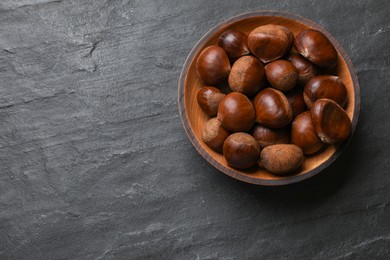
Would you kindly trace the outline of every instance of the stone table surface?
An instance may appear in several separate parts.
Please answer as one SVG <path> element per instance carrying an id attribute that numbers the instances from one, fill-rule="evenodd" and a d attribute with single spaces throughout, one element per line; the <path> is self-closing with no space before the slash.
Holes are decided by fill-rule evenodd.
<path id="1" fill-rule="evenodd" d="M 390 253 L 390 37 L 390 1 L 323 1 L 319 0 L 303 1 L 211 1 L 73 0 L 1 0 L 0 5 L 0 259 L 385 259 Z M 197 153 L 183 130 L 177 106 L 177 85 L 182 66 L 192 47 L 205 32 L 227 18 L 245 12 L 262 9 L 289 11 L 317 22 L 337 38 L 350 56 L 358 74 L 361 90 L 361 111 L 358 126 L 352 141 L 339 159 L 320 175 L 298 184 L 275 188 L 253 186 L 236 181 L 218 172 Z"/>

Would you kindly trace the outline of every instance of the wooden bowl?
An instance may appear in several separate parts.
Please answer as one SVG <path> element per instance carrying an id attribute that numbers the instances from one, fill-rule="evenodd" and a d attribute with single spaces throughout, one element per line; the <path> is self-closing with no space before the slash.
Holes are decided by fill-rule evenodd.
<path id="1" fill-rule="evenodd" d="M 358 81 L 351 62 L 346 52 L 332 35 L 317 24 L 311 21 L 296 15 L 288 13 L 273 11 L 257 11 L 239 15 L 229 19 L 221 23 L 206 33 L 196 44 L 190 53 L 186 60 L 182 70 L 179 82 L 178 97 L 179 108 L 182 121 L 184 127 L 190 140 L 198 151 L 209 163 L 222 172 L 236 179 L 253 184 L 275 186 L 280 185 L 284 185 L 301 181 L 315 175 L 323 170 L 327 167 L 341 154 L 349 140 L 338 145 L 330 145 L 319 153 L 307 157 L 299 172 L 293 175 L 281 176 L 274 175 L 263 169 L 254 168 L 247 170 L 238 170 L 228 166 L 222 154 L 217 153 L 212 150 L 202 141 L 201 136 L 203 125 L 209 118 L 201 109 L 197 102 L 196 95 L 198 90 L 203 86 L 198 77 L 196 71 L 196 61 L 199 54 L 205 47 L 216 44 L 221 33 L 228 29 L 235 29 L 248 34 L 255 28 L 261 25 L 270 24 L 275 24 L 282 25 L 288 28 L 293 32 L 294 36 L 304 29 L 311 28 L 318 30 L 325 34 L 333 44 L 338 52 L 338 57 L 337 74 L 342 80 L 346 86 L 348 91 L 348 103 L 346 110 L 352 122 L 352 135 L 355 129 L 358 119 L 360 104 L 360 97 Z"/>

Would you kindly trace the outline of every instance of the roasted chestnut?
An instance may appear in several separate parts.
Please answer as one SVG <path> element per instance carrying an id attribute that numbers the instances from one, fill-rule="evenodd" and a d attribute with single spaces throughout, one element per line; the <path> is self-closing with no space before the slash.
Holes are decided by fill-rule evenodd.
<path id="1" fill-rule="evenodd" d="M 316 152 L 322 148 L 324 144 L 318 136 L 316 130 L 312 121 L 310 111 L 306 111 L 295 118 L 292 123 L 291 138 L 291 143 L 292 143 L 298 146 L 303 150 L 304 154 L 311 154 Z"/>
<path id="2" fill-rule="evenodd" d="M 267 127 L 260 125 L 256 125 L 253 130 L 252 136 L 259 142 L 260 147 L 264 148 L 264 147 L 275 144 L 288 144 L 290 141 L 290 134 L 287 128 L 275 129 L 271 129 Z"/>
<path id="3" fill-rule="evenodd" d="M 251 52 L 263 62 L 267 63 L 282 57 L 290 51 L 293 43 L 294 37 L 291 31 L 287 28 L 279 25 L 270 24 L 257 27 L 249 34 L 248 39 L 248 46 Z"/>
<path id="4" fill-rule="evenodd" d="M 233 65 L 230 73 L 228 78 L 228 82 L 230 87 L 233 91 L 239 92 L 248 96 L 252 96 L 256 94 L 264 85 L 265 79 L 265 72 L 263 64 L 256 58 L 252 56 L 245 56 L 238 59 Z"/>
<path id="5" fill-rule="evenodd" d="M 298 77 L 297 71 L 293 65 L 288 61 L 282 60 L 277 60 L 270 63 L 265 66 L 265 71 L 267 79 L 271 86 L 281 91 L 285 92 L 292 89 L 296 85 Z"/>
<path id="6" fill-rule="evenodd" d="M 299 53 L 308 59 L 316 65 L 322 68 L 332 68 L 336 66 L 337 62 L 337 57 L 338 55 L 336 50 L 332 44 L 329 40 L 324 34 L 319 31 L 312 29 L 307 29 L 300 32 L 296 37 L 294 43 L 294 47 L 297 51 Z"/>
<path id="7" fill-rule="evenodd" d="M 291 122 L 292 118 L 292 109 L 285 95 L 281 91 L 271 88 L 267 88 L 260 91 L 256 96 L 253 103 L 255 109 L 256 115 L 256 121 L 260 124 L 266 126 L 270 128 L 282 128 L 286 126 Z"/>
<path id="8" fill-rule="evenodd" d="M 241 57 L 250 54 L 249 49 L 247 44 L 247 40 L 248 36 L 244 33 L 242 32 L 229 29 L 229 30 L 225 31 L 220 37 L 218 41 L 218 46 L 219 46 L 225 50 L 228 56 L 231 61 L 234 61 Z"/>
<path id="9" fill-rule="evenodd" d="M 342 107 L 338 105 L 335 101 L 328 99 L 319 99 L 313 103 L 313 105 L 310 110 L 313 123 L 316 129 L 317 133 L 321 140 L 325 143 L 332 144 L 344 141 L 350 136 L 352 127 L 350 118 L 349 117 Z"/>
<path id="10" fill-rule="evenodd" d="M 291 53 L 287 58 L 296 69 L 298 73 L 298 79 L 297 84 L 300 86 L 304 87 L 309 80 L 313 77 L 319 73 L 317 67 L 311 62 L 299 54 L 297 53 Z"/>
<path id="11" fill-rule="evenodd" d="M 226 161 L 229 166 L 239 169 L 245 169 L 250 167 L 256 164 L 259 158 L 260 152 L 260 147 L 258 143 L 252 136 L 246 133 L 241 132 L 235 133 L 229 136 L 225 141 L 223 147 L 223 154 Z"/>
<path id="12" fill-rule="evenodd" d="M 286 93 L 285 94 L 292 109 L 293 114 L 293 118 L 300 114 L 306 110 L 306 107 L 305 102 L 303 97 L 303 93 L 302 89 L 298 88 L 294 88 Z"/>
<path id="13" fill-rule="evenodd" d="M 205 143 L 211 148 L 216 151 L 220 153 L 222 153 L 223 144 L 225 140 L 229 135 L 230 134 L 227 130 L 223 128 L 220 121 L 215 117 L 216 118 L 212 118 L 206 122 L 203 128 L 202 134 L 202 138 Z"/>
<path id="14" fill-rule="evenodd" d="M 196 63 L 197 73 L 202 82 L 208 85 L 216 86 L 217 85 L 227 78 L 230 72 L 231 68 L 230 63 L 228 57 L 226 53 L 222 48 L 218 46 L 213 45 L 204 49 L 200 54 L 198 58 Z"/>
<path id="15" fill-rule="evenodd" d="M 304 99 L 306 104 L 310 109 L 314 101 L 323 98 L 327 98 L 332 100 L 339 104 L 340 106 L 345 107 L 348 98 L 347 94 L 347 90 L 344 84 L 339 77 L 335 76 L 327 75 L 320 75 L 312 78 L 306 85 L 304 89 Z"/>
<path id="16" fill-rule="evenodd" d="M 218 89 L 214 87 L 208 86 L 207 86 L 200 88 L 197 94 L 197 99 L 198 103 L 201 108 L 206 114 L 210 116 L 214 116 L 217 115 L 218 109 L 218 105 L 225 95 Z"/>
<path id="17" fill-rule="evenodd" d="M 218 118 L 221 122 L 223 127 L 232 132 L 245 132 L 251 129 L 255 121 L 255 112 L 251 102 L 246 96 L 240 93 L 236 92 L 231 92 L 224 97 L 221 101 L 218 108 Z"/>
<path id="18" fill-rule="evenodd" d="M 293 144 L 277 144 L 275 145 L 271 145 L 264 148 L 261 152 L 260 159 L 260 163 L 258 163 L 270 172 L 275 174 L 282 175 L 286 174 L 291 173 L 300 167 L 300 166 L 304 160 L 304 156 L 303 152 L 301 148 Z"/>

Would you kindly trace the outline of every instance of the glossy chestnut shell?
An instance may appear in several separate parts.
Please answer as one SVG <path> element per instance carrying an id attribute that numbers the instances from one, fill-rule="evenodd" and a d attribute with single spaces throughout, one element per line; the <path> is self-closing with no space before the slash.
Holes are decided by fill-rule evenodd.
<path id="1" fill-rule="evenodd" d="M 291 143 L 292 143 L 298 146 L 303 150 L 304 154 L 310 154 L 314 153 L 318 151 L 322 148 L 324 144 L 318 136 L 317 132 L 313 123 L 311 117 L 310 111 L 306 111 L 296 117 L 292 123 L 291 138 Z"/>
<path id="2" fill-rule="evenodd" d="M 202 138 L 205 143 L 211 148 L 216 151 L 220 153 L 222 153 L 223 144 L 225 140 L 229 135 L 230 134 L 227 130 L 223 128 L 220 121 L 215 117 L 216 118 L 212 118 L 206 122 L 203 128 L 202 133 Z"/>
<path id="3" fill-rule="evenodd" d="M 256 121 L 260 124 L 266 126 L 270 128 L 282 128 L 286 126 L 291 122 L 292 118 L 292 109 L 285 95 L 281 91 L 271 88 L 266 88 L 259 92 L 256 96 L 253 102 L 256 114 Z"/>
<path id="4" fill-rule="evenodd" d="M 250 52 L 247 44 L 247 40 L 248 36 L 244 33 L 239 31 L 229 29 L 220 35 L 218 42 L 218 46 L 219 46 L 225 50 L 230 60 L 233 62 L 239 58 L 243 56 L 248 55 Z"/>
<path id="5" fill-rule="evenodd" d="M 351 121 L 347 114 L 342 107 L 338 105 L 335 101 L 328 99 L 320 99 L 315 101 L 311 109 L 311 115 L 313 123 L 320 138 L 324 143 L 333 144 L 344 141 L 350 136 L 352 127 L 351 125 Z"/>
<path id="6" fill-rule="evenodd" d="M 295 87 L 298 79 L 298 75 L 297 71 L 293 65 L 289 61 L 281 60 L 277 60 L 270 63 L 265 66 L 266 77 L 268 81 L 272 87 L 284 92 L 288 91 Z"/>
<path id="7" fill-rule="evenodd" d="M 306 110 L 306 106 L 303 95 L 303 90 L 300 88 L 295 88 L 285 93 L 285 94 L 292 109 L 293 114 L 293 118 L 300 114 Z"/>
<path id="8" fill-rule="evenodd" d="M 347 101 L 348 95 L 346 87 L 339 77 L 335 76 L 327 75 L 320 75 L 312 78 L 306 85 L 304 89 L 304 98 L 306 105 L 310 108 L 315 101 L 322 98 L 327 98 L 332 100 L 339 104 L 340 106 L 345 107 Z"/>
<path id="9" fill-rule="evenodd" d="M 229 166 L 239 169 L 245 169 L 250 167 L 256 164 L 259 158 L 260 152 L 260 147 L 257 141 L 250 135 L 246 133 L 241 132 L 235 133 L 229 136 L 225 141 L 223 147 L 223 154 L 226 161 Z"/>
<path id="10" fill-rule="evenodd" d="M 196 63 L 197 74 L 203 83 L 214 86 L 218 85 L 220 83 L 227 78 L 229 74 L 231 69 L 230 62 L 226 53 L 221 47 L 214 45 L 207 47 L 200 53 Z"/>
<path id="11" fill-rule="evenodd" d="M 251 129 L 255 121 L 255 112 L 251 102 L 246 96 L 240 93 L 236 92 L 231 92 L 224 97 L 221 101 L 218 108 L 218 118 L 221 122 L 223 127 L 232 132 L 245 132 Z"/>
<path id="12" fill-rule="evenodd" d="M 256 94 L 264 85 L 265 81 L 265 72 L 264 67 L 260 60 L 252 56 L 245 56 L 240 58 L 233 64 L 232 69 L 230 73 L 228 78 L 228 82 L 230 87 L 233 91 L 239 92 L 248 96 L 252 96 Z"/>
<path id="13" fill-rule="evenodd" d="M 275 144 L 288 144 L 290 141 L 290 133 L 287 128 L 276 129 L 272 129 L 261 125 L 256 125 L 253 130 L 252 136 L 259 142 L 260 147 L 264 148 L 264 147 Z"/>
<path id="14" fill-rule="evenodd" d="M 337 63 L 337 59 L 338 55 L 336 50 L 333 45 L 325 35 L 319 31 L 312 29 L 307 29 L 300 32 L 296 37 L 294 43 L 294 47 L 298 53 L 305 57 L 318 66 L 322 68 L 331 68 L 335 67 Z"/>
<path id="15" fill-rule="evenodd" d="M 264 63 L 267 63 L 280 58 L 286 54 L 291 50 L 294 38 L 292 32 L 287 28 L 283 26 L 272 24 L 263 25 L 256 28 L 249 34 L 248 39 L 248 46 L 251 52 Z"/>
<path id="16" fill-rule="evenodd" d="M 291 53 L 287 58 L 296 69 L 298 73 L 298 77 L 297 84 L 300 86 L 304 87 L 309 80 L 319 73 L 318 69 L 314 64 L 304 57 L 297 53 Z"/>
<path id="17" fill-rule="evenodd" d="M 221 100 L 224 98 L 225 94 L 221 93 L 222 92 L 218 89 L 214 87 L 208 86 L 207 86 L 200 88 L 197 94 L 197 99 L 198 103 L 201 108 L 206 114 L 210 116 L 214 116 L 217 115 L 218 110 L 218 106 Z"/>

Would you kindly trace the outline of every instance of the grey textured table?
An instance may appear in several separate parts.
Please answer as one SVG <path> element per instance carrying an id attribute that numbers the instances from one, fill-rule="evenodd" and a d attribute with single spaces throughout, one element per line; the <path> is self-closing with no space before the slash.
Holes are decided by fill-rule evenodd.
<path id="1" fill-rule="evenodd" d="M 0 7 L 0 259 L 245 259 L 371 259 L 385 259 L 390 253 L 390 123 L 390 18 L 390 4 L 389 0 L 375 1 L 231 1 L 98 1 L 2 0 Z M 199 155 L 189 141 L 182 127 L 177 105 L 177 84 L 182 65 L 191 48 L 204 33 L 221 21 L 237 14 L 262 9 L 290 11 L 319 23 L 338 39 L 349 54 L 357 71 L 361 88 L 361 113 L 357 129 L 351 143 L 341 157 L 319 176 L 299 184 L 276 188 L 258 187 L 238 182 L 218 172 Z"/>

